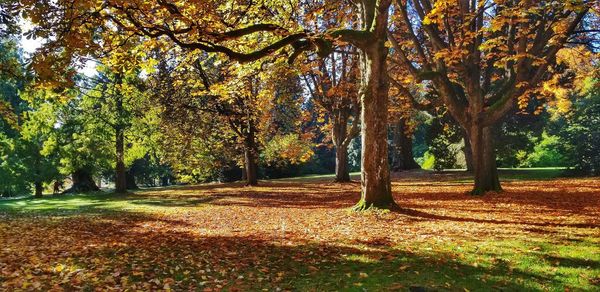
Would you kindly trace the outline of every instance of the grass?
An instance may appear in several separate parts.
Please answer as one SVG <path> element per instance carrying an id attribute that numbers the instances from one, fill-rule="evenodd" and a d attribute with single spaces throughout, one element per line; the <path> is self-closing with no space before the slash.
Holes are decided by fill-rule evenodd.
<path id="1" fill-rule="evenodd" d="M 600 183 L 594 178 L 556 178 L 561 170 L 502 171 L 505 193 L 474 197 L 466 195 L 471 185 L 462 172 L 408 172 L 394 176 L 393 188 L 396 200 L 404 210 L 397 212 L 370 212 L 359 214 L 347 211 L 359 198 L 359 184 L 332 184 L 328 176 L 265 181 L 258 187 L 245 187 L 240 184 L 214 184 L 138 191 L 124 196 L 100 193 L 0 201 L 0 290 L 47 290 L 53 288 L 91 290 L 98 289 L 161 290 L 297 290 L 301 291 L 456 290 L 485 291 L 492 289 L 520 291 L 600 290 Z"/>

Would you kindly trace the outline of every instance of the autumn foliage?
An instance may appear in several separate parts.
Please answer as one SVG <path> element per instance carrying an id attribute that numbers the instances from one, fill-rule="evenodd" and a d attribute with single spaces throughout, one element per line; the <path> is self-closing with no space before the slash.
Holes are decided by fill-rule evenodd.
<path id="1" fill-rule="evenodd" d="M 468 197 L 469 184 L 458 182 L 462 174 L 433 175 L 418 172 L 393 180 L 395 200 L 403 202 L 403 209 L 397 212 L 376 212 L 365 214 L 351 214 L 347 210 L 360 194 L 357 185 L 331 184 L 318 179 L 270 181 L 259 187 L 246 188 L 238 184 L 221 184 L 143 191 L 124 198 L 105 195 L 1 203 L 1 229 L 0 276 L 2 289 L 51 290 L 93 289 L 140 290 L 243 290 L 263 288 L 288 290 L 357 289 L 364 285 L 377 290 L 417 287 L 471 289 L 496 287 L 500 289 L 597 289 L 599 273 L 598 240 L 600 200 L 597 181 L 588 179 L 555 179 L 548 181 L 517 180 L 506 183 L 506 194 L 481 197 Z"/>

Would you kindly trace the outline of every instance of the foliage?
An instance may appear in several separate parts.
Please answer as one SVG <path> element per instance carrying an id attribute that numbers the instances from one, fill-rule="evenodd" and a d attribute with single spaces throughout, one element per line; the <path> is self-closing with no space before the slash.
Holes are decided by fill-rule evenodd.
<path id="1" fill-rule="evenodd" d="M 558 136 L 552 136 L 544 132 L 539 140 L 536 142 L 532 152 L 528 155 L 526 157 L 520 166 L 523 167 L 547 167 L 568 166 L 565 155 L 561 154 L 560 147 L 563 143 Z"/>
<path id="2" fill-rule="evenodd" d="M 457 145 L 463 137 L 461 129 L 453 123 L 448 116 L 441 113 L 441 115 L 432 117 L 428 123 L 429 125 L 425 138 L 425 140 L 428 146 L 428 150 L 424 156 L 423 168 L 428 169 L 434 169 L 438 171 L 445 169 L 449 169 L 456 168 L 457 158 L 458 153 L 460 150 Z"/>
<path id="3" fill-rule="evenodd" d="M 523 164 L 526 156 L 532 154 L 538 138 L 540 139 L 543 132 L 549 122 L 549 118 L 547 113 L 536 115 L 526 112 L 521 113 L 505 117 L 498 126 L 494 128 L 496 140 L 497 161 L 500 167 L 517 167 Z"/>
<path id="4" fill-rule="evenodd" d="M 271 138 L 271 139 L 265 146 L 262 158 L 267 165 L 275 165 L 281 167 L 290 164 L 298 164 L 306 162 L 312 157 L 313 153 L 311 149 L 310 144 L 293 134 L 288 134 L 286 135 L 277 135 Z"/>
<path id="5" fill-rule="evenodd" d="M 600 89 L 598 76 L 587 80 L 587 94 L 575 102 L 572 116 L 562 122 L 557 134 L 567 143 L 559 143 L 562 145 L 561 149 L 573 166 L 586 173 L 594 175 L 600 174 L 600 143 L 600 131 L 598 125 L 600 121 Z"/>

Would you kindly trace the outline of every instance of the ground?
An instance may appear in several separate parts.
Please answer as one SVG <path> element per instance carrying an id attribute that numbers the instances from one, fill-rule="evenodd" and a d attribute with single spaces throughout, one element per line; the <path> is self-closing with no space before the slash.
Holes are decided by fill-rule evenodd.
<path id="1" fill-rule="evenodd" d="M 467 194 L 473 182 L 462 172 L 436 173 L 420 171 L 394 174 L 393 188 L 395 200 L 403 209 L 396 212 L 375 211 L 357 214 L 347 210 L 359 200 L 359 183 L 340 184 L 330 183 L 331 177 L 320 177 L 264 181 L 257 187 L 245 187 L 240 184 L 213 184 L 142 190 L 125 196 L 105 193 L 0 201 L 0 290 L 162 290 L 291 290 L 312 291 L 349 290 L 361 291 L 396 290 L 432 291 L 445 290 L 600 290 L 600 181 L 596 178 L 553 178 L 554 172 L 534 171 L 502 172 L 504 193 L 473 197 Z"/>

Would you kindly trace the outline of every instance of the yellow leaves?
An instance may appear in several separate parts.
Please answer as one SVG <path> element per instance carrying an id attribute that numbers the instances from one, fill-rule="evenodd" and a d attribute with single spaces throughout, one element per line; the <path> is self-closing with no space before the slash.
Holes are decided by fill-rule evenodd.
<path id="1" fill-rule="evenodd" d="M 433 22 L 429 15 L 426 15 L 424 19 L 423 20 L 423 24 L 425 25 L 429 25 L 433 23 Z"/>
<path id="2" fill-rule="evenodd" d="M 519 96 L 517 100 L 517 104 L 519 109 L 522 111 L 524 111 L 527 107 L 529 103 L 529 96 L 528 94 L 524 94 L 520 96 Z"/>
<path id="3" fill-rule="evenodd" d="M 54 269 L 55 272 L 60 273 L 64 270 L 66 266 L 63 264 L 59 264 L 55 266 Z"/>
<path id="4" fill-rule="evenodd" d="M 427 14 L 423 20 L 423 25 L 441 24 L 444 19 L 449 12 L 449 9 L 456 6 L 452 1 L 446 0 L 439 1 L 435 1 L 434 5 L 430 12 Z"/>
<path id="5" fill-rule="evenodd" d="M 310 141 L 300 140 L 303 138 L 293 134 L 286 135 L 277 135 L 270 140 L 265 146 L 264 153 L 265 159 L 269 165 L 288 164 L 298 164 L 310 160 L 314 154 L 310 146 Z"/>
<path id="6" fill-rule="evenodd" d="M 500 52 L 505 52 L 509 49 L 508 48 L 506 44 L 506 39 L 503 37 L 497 37 L 495 38 L 491 38 L 486 40 L 480 45 L 479 49 L 480 51 L 492 53 L 491 51 Z"/>
<path id="7" fill-rule="evenodd" d="M 467 49 L 463 47 L 459 48 L 455 47 L 453 47 L 446 49 L 442 49 L 436 52 L 434 56 L 435 59 L 442 60 L 448 67 L 452 68 L 457 66 L 461 64 L 463 60 L 469 53 Z"/>

